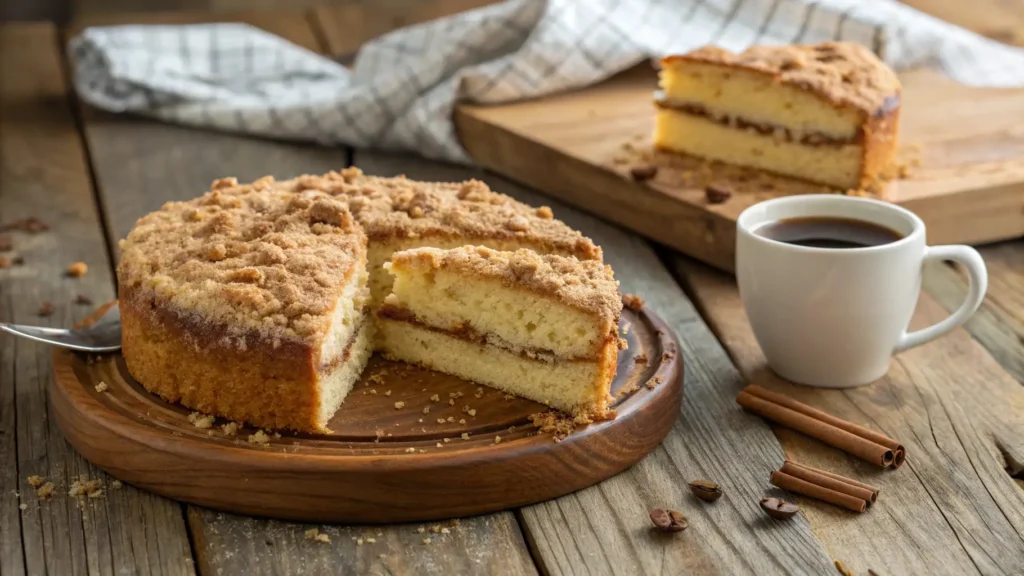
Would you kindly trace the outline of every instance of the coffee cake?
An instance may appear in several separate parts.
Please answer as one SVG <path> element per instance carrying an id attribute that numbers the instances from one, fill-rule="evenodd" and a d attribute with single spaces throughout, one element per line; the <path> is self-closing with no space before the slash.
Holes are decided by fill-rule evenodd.
<path id="1" fill-rule="evenodd" d="M 384 266 L 395 251 L 424 246 L 451 248 L 471 244 L 506 250 L 525 249 L 600 263 L 601 248 L 553 217 L 549 207 L 534 208 L 494 192 L 481 182 L 435 183 L 367 176 L 354 167 L 337 172 L 277 182 L 269 176 L 247 185 L 230 178 L 218 180 L 204 196 L 187 202 L 172 202 L 139 220 L 123 243 L 118 275 L 123 334 L 123 353 L 130 373 L 149 391 L 198 411 L 262 427 L 322 432 L 360 374 L 373 349 L 376 316 L 370 314 L 391 290 L 391 278 Z"/>
<path id="2" fill-rule="evenodd" d="M 831 186 L 843 190 L 869 188 L 893 161 L 897 143 L 901 87 L 894 72 L 865 47 L 853 43 L 831 42 L 811 45 L 757 46 L 736 54 L 714 47 L 705 47 L 687 54 L 670 56 L 662 60 L 654 142 L 657 148 L 769 171 Z"/>

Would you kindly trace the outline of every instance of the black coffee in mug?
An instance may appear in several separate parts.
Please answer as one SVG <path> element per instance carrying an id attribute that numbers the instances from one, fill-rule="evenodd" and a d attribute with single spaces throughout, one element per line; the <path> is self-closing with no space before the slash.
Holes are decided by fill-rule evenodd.
<path id="1" fill-rule="evenodd" d="M 834 217 L 806 217 L 785 219 L 765 223 L 753 231 L 756 235 L 784 243 L 815 248 L 842 249 L 860 248 L 885 245 L 902 239 L 903 235 L 889 228 L 870 222 L 858 219 Z"/>

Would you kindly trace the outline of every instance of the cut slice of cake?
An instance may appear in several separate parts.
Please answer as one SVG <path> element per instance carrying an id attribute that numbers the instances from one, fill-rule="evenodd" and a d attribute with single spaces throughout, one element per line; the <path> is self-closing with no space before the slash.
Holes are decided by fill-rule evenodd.
<path id="1" fill-rule="evenodd" d="M 118 272 L 124 358 L 131 374 L 149 391 L 199 411 L 262 427 L 327 432 L 327 424 L 360 375 L 372 350 L 372 325 L 365 314 L 369 298 L 366 265 L 367 239 L 342 202 L 318 192 L 295 194 L 272 189 L 268 180 L 240 186 L 232 178 L 215 182 L 213 191 L 193 201 L 171 203 L 139 220 L 121 245 L 123 252 Z"/>
<path id="2" fill-rule="evenodd" d="M 869 188 L 893 160 L 897 144 L 901 86 L 894 72 L 866 48 L 852 42 L 792 46 L 757 46 L 738 54 L 708 46 L 687 54 L 663 58 L 654 139 L 657 148 L 769 171 L 846 190 Z"/>
<path id="3" fill-rule="evenodd" d="M 622 303 L 611 269 L 600 262 L 553 255 L 539 255 L 532 250 L 498 251 L 483 247 L 466 246 L 449 250 L 418 248 L 395 253 L 385 267 L 394 278 L 393 291 L 376 312 L 380 346 L 389 358 L 416 364 L 490 386 L 577 415 L 600 418 L 607 417 L 611 382 L 615 374 L 619 343 L 618 326 Z"/>

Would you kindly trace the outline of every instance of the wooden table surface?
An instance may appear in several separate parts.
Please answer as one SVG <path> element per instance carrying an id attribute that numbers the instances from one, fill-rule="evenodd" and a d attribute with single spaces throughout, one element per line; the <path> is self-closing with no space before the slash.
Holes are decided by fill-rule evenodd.
<path id="1" fill-rule="evenodd" d="M 41 234 L 14 233 L 15 250 L 3 256 L 23 256 L 24 264 L 0 271 L 0 320 L 68 327 L 91 310 L 72 301 L 81 293 L 98 302 L 113 299 L 117 244 L 138 217 L 166 202 L 198 196 L 216 177 L 231 175 L 250 180 L 269 173 L 280 178 L 356 165 L 371 173 L 437 180 L 480 178 L 497 190 L 529 203 L 553 205 L 556 215 L 600 243 L 625 292 L 640 294 L 677 330 L 685 354 L 686 396 L 681 416 L 666 441 L 639 465 L 603 483 L 556 500 L 515 510 L 462 520 L 445 535 L 424 527 L 432 541 L 426 545 L 419 525 L 317 527 L 331 542 L 305 539 L 308 525 L 237 516 L 166 500 L 128 486 L 115 488 L 110 478 L 72 451 L 47 415 L 46 394 L 51 376 L 48 347 L 0 336 L 0 576 L 87 574 L 721 574 L 834 573 L 837 559 L 856 574 L 1020 574 L 1024 564 L 1024 240 L 982 247 L 991 275 L 989 293 L 978 315 L 951 335 L 897 357 L 888 376 L 868 387 L 843 391 L 812 390 L 787 384 L 767 371 L 739 301 L 733 279 L 489 173 L 397 155 L 256 140 L 110 115 L 82 106 L 70 92 L 62 46 L 68 32 L 47 24 L 8 24 L 0 27 L 0 223 L 36 215 L 52 227 Z M 480 0 L 426 1 L 400 12 L 347 6 L 289 13 L 151 14 L 78 23 L 246 21 L 326 54 L 349 54 L 368 39 L 397 26 L 479 4 Z M 909 449 L 906 466 L 882 472 L 811 439 L 769 425 L 737 408 L 733 397 L 746 382 L 757 382 L 897 438 Z M 768 476 L 786 456 L 878 485 L 883 496 L 869 512 L 859 515 L 813 501 L 799 500 L 804 513 L 786 524 L 769 520 L 757 507 L 761 495 L 787 496 L 768 485 Z M 955 308 L 967 290 L 964 277 L 951 267 L 929 266 L 914 325 L 931 323 Z M 690 518 L 690 529 L 669 538 L 651 532 L 648 512 L 653 506 L 680 509 Z M 709 478 L 724 486 L 726 497 L 711 506 L 689 496 L 687 480 Z M 104 497 L 80 501 L 67 495 L 68 486 L 81 475 L 103 480 Z M 39 502 L 27 477 L 41 475 L 58 485 L 53 499 Z M 90 273 L 78 279 L 66 277 L 64 268 L 78 260 L 88 263 Z M 56 304 L 56 313 L 45 319 L 36 315 L 45 300 Z"/>

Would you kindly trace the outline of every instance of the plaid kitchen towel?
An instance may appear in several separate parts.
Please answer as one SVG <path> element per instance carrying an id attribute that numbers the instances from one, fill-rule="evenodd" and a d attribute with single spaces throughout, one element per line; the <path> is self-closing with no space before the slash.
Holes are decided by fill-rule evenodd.
<path id="1" fill-rule="evenodd" d="M 897 69 L 921 66 L 937 69 L 963 83 L 993 86 L 1024 86 L 1024 50 L 991 41 L 891 0 L 513 0 L 398 30 L 362 47 L 351 69 L 253 27 L 237 24 L 96 27 L 87 29 L 69 43 L 76 90 L 84 101 L 112 112 L 132 112 L 176 123 L 268 137 L 411 151 L 431 158 L 469 162 L 457 138 L 451 118 L 455 102 L 502 103 L 590 85 L 649 58 L 714 44 L 736 52 L 754 44 L 809 43 L 830 40 L 854 41 L 867 45 Z"/>

